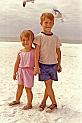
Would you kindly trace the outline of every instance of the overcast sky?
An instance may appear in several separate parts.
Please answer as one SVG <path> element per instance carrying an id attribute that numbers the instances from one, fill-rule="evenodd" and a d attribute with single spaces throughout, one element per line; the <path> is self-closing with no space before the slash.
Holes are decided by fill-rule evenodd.
<path id="1" fill-rule="evenodd" d="M 55 8 L 60 10 L 63 14 L 65 22 L 62 23 L 59 19 L 57 22 L 55 27 L 54 25 L 53 31 L 63 38 L 76 39 L 82 39 L 82 5 L 82 0 L 78 1 L 78 0 L 44 0 L 35 0 L 35 2 L 34 4 L 30 2 L 31 3 L 27 3 L 26 7 L 23 7 L 22 4 L 22 0 L 0 0 L 0 37 L 4 37 L 15 36 L 17 37 L 21 31 L 22 30 L 28 28 L 32 29 L 35 33 L 38 33 L 41 29 L 40 23 L 40 19 L 39 19 L 42 12 L 47 11 L 47 10 L 52 12 L 52 9 Z"/>

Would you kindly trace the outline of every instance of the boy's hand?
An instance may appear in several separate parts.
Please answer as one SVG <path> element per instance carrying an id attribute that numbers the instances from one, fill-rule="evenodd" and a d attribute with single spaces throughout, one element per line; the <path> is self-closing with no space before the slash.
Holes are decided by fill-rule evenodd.
<path id="1" fill-rule="evenodd" d="M 13 79 L 16 80 L 16 74 L 14 73 L 13 75 Z"/>
<path id="2" fill-rule="evenodd" d="M 61 65 L 59 64 L 57 64 L 57 71 L 60 72 L 62 71 Z"/>

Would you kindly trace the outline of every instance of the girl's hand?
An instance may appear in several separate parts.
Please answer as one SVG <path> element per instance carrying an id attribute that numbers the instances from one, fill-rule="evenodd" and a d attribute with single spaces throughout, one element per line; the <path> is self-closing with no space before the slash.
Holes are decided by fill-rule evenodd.
<path id="1" fill-rule="evenodd" d="M 16 74 L 14 73 L 13 75 L 13 79 L 16 80 Z"/>
<path id="2" fill-rule="evenodd" d="M 40 68 L 37 67 L 37 69 L 35 66 L 34 71 L 34 75 L 36 75 L 40 73 Z"/>
<path id="3" fill-rule="evenodd" d="M 57 64 L 57 71 L 60 72 L 62 71 L 61 65 L 59 64 Z"/>

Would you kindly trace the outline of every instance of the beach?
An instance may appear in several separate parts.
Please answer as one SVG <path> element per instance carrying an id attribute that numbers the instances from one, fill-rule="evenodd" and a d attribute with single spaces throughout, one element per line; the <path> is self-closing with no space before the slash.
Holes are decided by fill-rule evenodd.
<path id="1" fill-rule="evenodd" d="M 38 112 L 38 107 L 41 102 L 44 92 L 45 87 L 44 82 L 39 82 L 38 80 L 38 76 L 35 76 L 35 78 L 33 90 L 33 108 L 29 110 L 22 110 L 22 108 L 26 103 L 26 94 L 24 89 L 23 94 L 21 98 L 21 102 L 20 105 L 14 106 L 8 106 L 8 103 L 15 99 L 15 97 L 17 86 L 17 82 L 12 79 L 13 72 L 13 68 L 15 61 L 18 50 L 19 52 L 20 47 L 20 43 L 18 42 L 0 42 L 0 123 L 74 123 L 82 123 L 82 100 L 81 96 L 82 90 L 82 83 L 81 85 L 82 79 L 82 44 L 74 44 L 62 43 L 61 52 L 62 50 L 62 59 L 61 63 L 62 67 L 62 72 L 60 73 L 58 73 L 59 80 L 57 82 L 53 81 L 53 87 L 56 98 L 58 105 L 58 109 L 56 109 L 52 112 L 47 114 L 45 110 L 41 112 L 39 110 Z M 50 99 L 48 99 L 47 102 L 47 106 L 49 106 L 51 102 L 50 103 Z"/>
<path id="2" fill-rule="evenodd" d="M 0 1 L 0 123 L 82 123 L 82 100 L 81 96 L 82 92 L 82 83 L 81 85 L 82 79 L 82 13 L 82 0 L 79 1 L 75 0 L 67 0 L 69 1 L 63 0 L 47 0 L 35 0 L 34 3 L 30 2 L 27 3 L 25 7 L 23 7 L 23 1 L 21 0 L 4 0 Z M 17 82 L 13 80 L 13 69 L 17 54 L 21 46 L 19 42 L 19 36 L 22 30 L 29 29 L 30 29 L 36 34 L 41 31 L 40 19 L 41 13 L 45 11 L 49 11 L 52 12 L 53 8 L 59 10 L 62 14 L 64 18 L 64 22 L 62 23 L 60 18 L 56 20 L 56 24 L 53 28 L 53 33 L 54 33 L 59 36 L 60 39 L 63 39 L 61 48 L 62 56 L 61 64 L 62 68 L 62 72 L 58 74 L 58 81 L 53 81 L 53 87 L 57 102 L 58 108 L 52 112 L 47 114 L 45 110 L 41 112 L 37 110 L 39 106 L 43 97 L 44 92 L 45 88 L 44 82 L 39 82 L 38 80 L 38 76 L 35 76 L 34 80 L 33 95 L 33 108 L 29 110 L 22 110 L 22 108 L 27 102 L 26 96 L 25 89 L 24 89 L 20 105 L 14 106 L 8 106 L 8 103 L 14 100 L 15 100 L 15 96 L 17 88 Z M 48 107 L 51 103 L 50 99 L 48 98 L 47 103 Z"/>

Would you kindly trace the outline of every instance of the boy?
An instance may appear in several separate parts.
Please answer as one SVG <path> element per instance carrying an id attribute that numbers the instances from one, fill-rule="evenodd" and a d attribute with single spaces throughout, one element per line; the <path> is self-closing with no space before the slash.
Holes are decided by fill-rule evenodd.
<path id="1" fill-rule="evenodd" d="M 52 86 L 52 84 L 53 80 L 58 81 L 57 71 L 60 72 L 61 72 L 61 54 L 60 45 L 61 45 L 60 41 L 57 36 L 53 34 L 51 30 L 54 24 L 54 17 L 52 13 L 49 13 L 47 12 L 42 14 L 40 19 L 41 21 L 40 23 L 42 27 L 42 32 L 37 35 L 34 41 L 35 46 L 36 44 L 35 53 L 35 72 L 36 74 L 39 73 L 39 81 L 44 81 L 45 83 L 46 88 L 45 90 L 44 97 L 39 108 L 40 111 L 43 111 L 46 106 L 46 101 L 48 97 L 50 97 L 52 104 L 47 108 L 46 112 L 50 112 L 54 109 L 57 108 L 57 104 L 54 93 Z M 39 71 L 40 69 L 40 73 Z"/>

